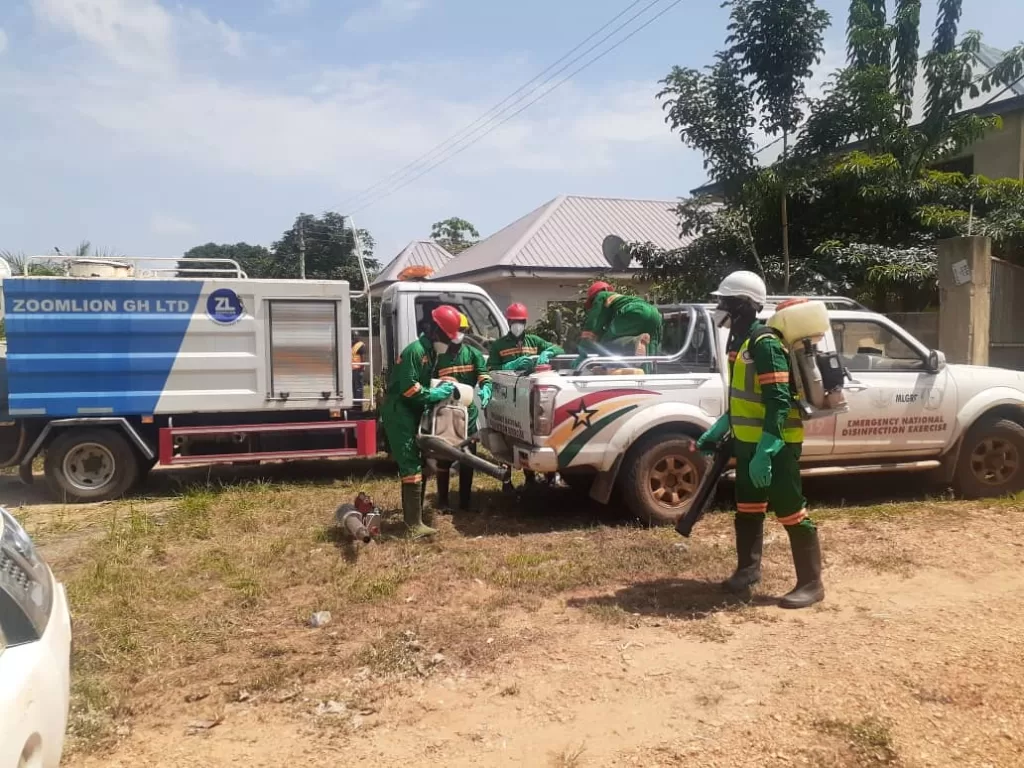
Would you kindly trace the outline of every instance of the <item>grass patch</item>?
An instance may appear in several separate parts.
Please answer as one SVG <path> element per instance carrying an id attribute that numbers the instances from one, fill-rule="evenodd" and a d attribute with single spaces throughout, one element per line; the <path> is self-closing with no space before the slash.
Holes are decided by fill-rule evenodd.
<path id="1" fill-rule="evenodd" d="M 585 748 L 582 744 L 574 747 L 568 747 L 559 752 L 551 754 L 549 764 L 550 768 L 579 768 L 584 765 L 583 758 L 585 752 Z"/>
<path id="2" fill-rule="evenodd" d="M 900 761 L 893 742 L 889 724 L 873 715 L 854 722 L 837 719 L 822 720 L 815 723 L 815 728 L 820 732 L 840 740 L 846 748 L 848 758 L 852 759 L 853 764 L 867 768 L 896 764 Z"/>

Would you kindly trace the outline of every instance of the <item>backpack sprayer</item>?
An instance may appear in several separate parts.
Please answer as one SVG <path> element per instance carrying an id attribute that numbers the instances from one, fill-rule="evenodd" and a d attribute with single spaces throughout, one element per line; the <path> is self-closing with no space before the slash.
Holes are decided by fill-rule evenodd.
<path id="1" fill-rule="evenodd" d="M 475 397 L 474 387 L 456 383 L 451 397 L 425 410 L 421 420 L 416 441 L 425 458 L 454 463 L 462 463 L 504 482 L 511 474 L 510 468 L 489 461 L 465 449 L 478 437 L 468 434 L 469 424 L 468 406 Z M 442 382 L 432 379 L 431 387 L 437 386 Z"/>
<path id="2" fill-rule="evenodd" d="M 790 355 L 790 383 L 795 393 L 797 407 L 803 418 L 808 420 L 825 417 L 848 411 L 849 407 L 843 391 L 844 380 L 850 377 L 837 353 L 822 351 L 817 347 L 831 328 L 825 303 L 806 299 L 794 299 L 781 303 L 767 322 L 767 328 L 755 330 L 751 345 L 762 334 L 771 333 L 780 339 Z M 733 454 L 733 435 L 729 432 L 712 447 L 711 462 L 700 482 L 688 509 L 677 521 L 676 531 L 685 537 L 689 537 L 695 524 L 702 518 L 715 495 L 718 484 Z"/>

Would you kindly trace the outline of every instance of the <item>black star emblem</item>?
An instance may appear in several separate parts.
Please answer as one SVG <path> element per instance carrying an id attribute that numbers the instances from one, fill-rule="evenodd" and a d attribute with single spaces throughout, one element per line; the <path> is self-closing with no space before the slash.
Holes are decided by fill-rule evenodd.
<path id="1" fill-rule="evenodd" d="M 592 426 L 591 421 L 592 416 L 598 413 L 596 409 L 592 410 L 587 408 L 585 402 L 581 399 L 577 410 L 567 413 L 574 419 L 573 430 L 579 427 L 581 424 L 588 428 Z"/>

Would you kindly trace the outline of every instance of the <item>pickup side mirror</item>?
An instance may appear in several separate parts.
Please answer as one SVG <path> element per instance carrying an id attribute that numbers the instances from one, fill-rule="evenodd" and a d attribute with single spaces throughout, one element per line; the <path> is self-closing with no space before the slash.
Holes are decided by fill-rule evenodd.
<path id="1" fill-rule="evenodd" d="M 929 352 L 927 363 L 927 368 L 930 373 L 938 373 L 942 371 L 946 364 L 946 359 L 944 353 L 934 349 Z"/>

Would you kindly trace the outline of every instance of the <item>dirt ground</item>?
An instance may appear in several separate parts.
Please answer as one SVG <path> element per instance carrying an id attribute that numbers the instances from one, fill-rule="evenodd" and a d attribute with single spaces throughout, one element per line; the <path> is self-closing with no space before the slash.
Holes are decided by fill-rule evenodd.
<path id="1" fill-rule="evenodd" d="M 75 507 L 41 504 L 34 492 L 0 479 L 0 502 L 15 504 L 71 596 L 76 625 L 75 692 L 67 766 L 611 766 L 1018 766 L 1024 764 L 1024 568 L 1024 499 L 971 503 L 926 498 L 902 477 L 888 493 L 873 482 L 844 490 L 809 486 L 825 547 L 827 600 L 809 611 L 783 612 L 772 600 L 791 586 L 792 568 L 783 531 L 769 527 L 764 582 L 750 605 L 727 601 L 714 585 L 732 566 L 730 518 L 723 514 L 706 518 L 687 542 L 668 530 L 644 530 L 594 510 L 564 490 L 508 499 L 483 482 L 477 497 L 483 511 L 438 518 L 441 535 L 430 544 L 387 540 L 356 550 L 331 532 L 331 509 L 360 488 L 370 488 L 385 509 L 398 506 L 394 483 L 361 466 L 341 471 L 312 467 L 297 484 L 285 474 L 255 470 L 241 482 L 196 473 L 154 477 L 148 496 L 123 503 Z M 331 623 L 315 629 L 307 621 L 314 610 L 330 610 Z M 876 504 L 879 492 L 898 497 L 897 502 Z"/>

